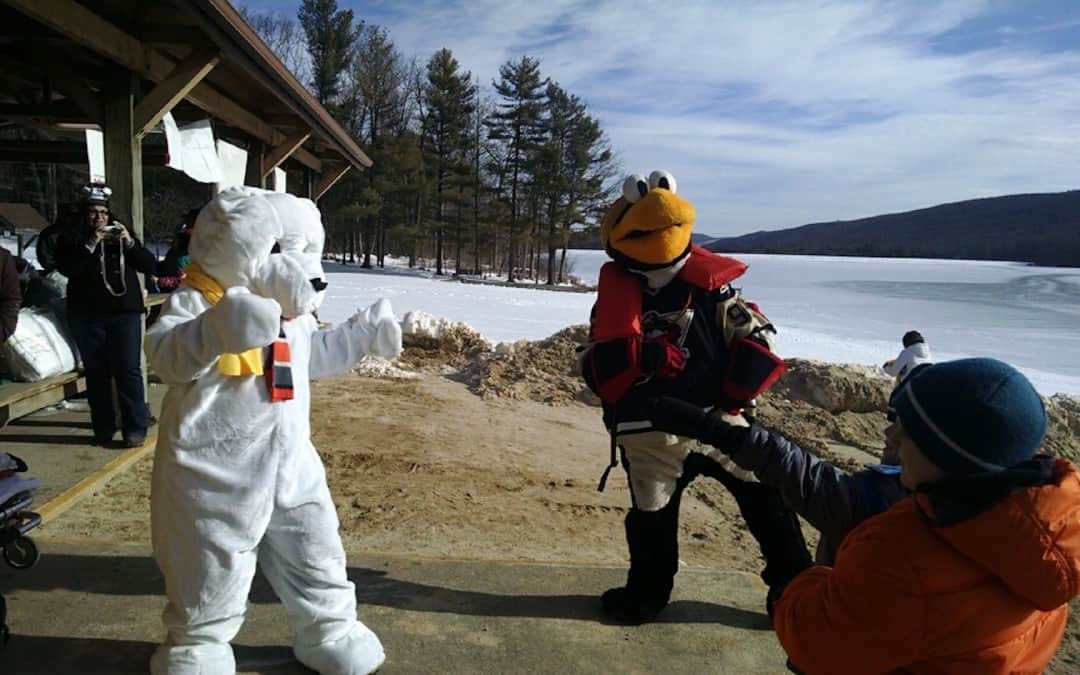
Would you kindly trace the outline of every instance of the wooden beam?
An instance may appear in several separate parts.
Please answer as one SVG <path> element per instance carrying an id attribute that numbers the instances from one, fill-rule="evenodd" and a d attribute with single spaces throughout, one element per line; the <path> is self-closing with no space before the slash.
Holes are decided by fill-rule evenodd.
<path id="1" fill-rule="evenodd" d="M 136 72 L 145 75 L 150 71 L 150 52 L 138 41 L 94 12 L 73 0 L 5 0 L 6 4 L 38 22 Z"/>
<path id="2" fill-rule="evenodd" d="M 174 62 L 73 0 L 4 0 L 8 5 L 85 47 L 148 79 L 160 81 L 168 77 L 174 67 Z M 187 99 L 210 114 L 268 144 L 276 146 L 285 140 L 285 135 L 203 81 L 188 93 Z M 313 169 L 321 170 L 321 163 L 309 153 L 302 150 L 294 153 L 297 160 Z"/>
<path id="3" fill-rule="evenodd" d="M 138 26 L 137 33 L 143 42 L 149 44 L 176 45 L 195 45 L 205 40 L 204 34 L 198 28 L 188 25 L 165 24 L 151 23 Z"/>
<path id="4" fill-rule="evenodd" d="M 85 112 L 71 102 L 65 101 L 55 101 L 47 105 L 37 104 L 0 104 L 0 119 L 26 121 L 40 121 L 44 122 L 76 124 L 87 123 L 100 123 L 101 120 L 94 121 L 87 116 Z"/>
<path id="5" fill-rule="evenodd" d="M 319 158 L 315 156 L 310 152 L 303 148 L 300 148 L 294 153 L 293 157 L 298 161 L 310 169 L 318 173 L 323 172 L 323 161 Z"/>
<path id="6" fill-rule="evenodd" d="M 314 189 L 314 195 L 312 199 L 317 201 L 347 173 L 352 165 L 348 163 L 344 163 L 335 167 L 329 168 L 327 172 L 319 180 Z"/>
<path id="7" fill-rule="evenodd" d="M 0 140 L 0 162 L 35 162 L 51 164 L 66 164 L 86 166 L 88 160 L 85 142 L 75 141 L 38 141 Z M 167 158 L 165 145 L 155 145 L 143 148 L 142 159 L 143 166 L 165 166 Z"/>
<path id="8" fill-rule="evenodd" d="M 264 178 L 270 174 L 283 162 L 296 152 L 300 147 L 311 135 L 311 131 L 306 131 L 293 135 L 272 149 L 264 159 L 262 169 Z"/>
<path id="9" fill-rule="evenodd" d="M 172 69 L 168 76 L 161 80 L 137 105 L 134 110 L 134 127 L 137 135 L 142 136 L 154 127 L 174 106 L 185 98 L 221 60 L 221 53 L 214 47 L 201 47 L 193 50 L 191 54 Z"/>
<path id="10" fill-rule="evenodd" d="M 101 124 L 104 119 L 104 108 L 100 95 L 89 86 L 85 80 L 72 74 L 72 71 L 68 65 L 52 60 L 46 60 L 46 72 L 54 87 L 77 106 L 95 123 Z M 45 54 L 40 54 L 43 60 L 48 58 Z"/>
<path id="11" fill-rule="evenodd" d="M 263 170 L 264 147 L 261 142 L 256 142 L 249 145 L 247 152 L 247 163 L 245 177 L 245 185 L 253 187 L 266 188 L 266 174 Z"/>

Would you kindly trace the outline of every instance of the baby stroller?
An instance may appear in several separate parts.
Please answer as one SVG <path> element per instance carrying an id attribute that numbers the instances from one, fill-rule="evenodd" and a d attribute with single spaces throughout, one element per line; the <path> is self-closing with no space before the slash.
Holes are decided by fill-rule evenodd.
<path id="1" fill-rule="evenodd" d="M 0 452 L 0 547 L 4 561 L 14 569 L 28 569 L 38 561 L 40 555 L 35 543 L 25 534 L 42 523 L 40 515 L 27 510 L 33 501 L 34 493 L 40 483 L 37 478 L 23 478 L 16 475 L 27 471 L 27 465 L 20 459 L 9 454 Z M 6 603 L 0 595 L 0 647 L 8 640 L 8 629 L 6 625 Z"/>

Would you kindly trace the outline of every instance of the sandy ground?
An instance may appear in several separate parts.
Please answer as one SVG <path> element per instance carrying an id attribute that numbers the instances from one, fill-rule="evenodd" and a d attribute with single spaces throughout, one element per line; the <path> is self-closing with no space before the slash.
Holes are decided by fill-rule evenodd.
<path id="1" fill-rule="evenodd" d="M 349 550 L 442 557 L 567 562 L 618 563 L 627 560 L 622 522 L 630 496 L 622 469 L 614 471 L 603 494 L 595 488 L 607 461 L 608 441 L 595 408 L 580 403 L 558 406 L 513 399 L 485 400 L 471 393 L 466 384 L 444 376 L 426 374 L 416 379 L 386 379 L 349 375 L 315 384 L 313 395 L 314 442 L 322 454 L 341 521 L 344 541 Z M 718 483 L 701 478 L 690 486 L 682 510 L 681 559 L 687 564 L 757 571 L 761 564 L 752 538 L 741 526 L 734 500 Z M 40 532 L 44 535 L 138 542 L 149 541 L 149 480 L 153 460 L 148 457 Z"/>
<path id="2" fill-rule="evenodd" d="M 539 343 L 521 343 L 507 353 L 492 355 L 471 335 L 458 334 L 442 344 L 413 345 L 394 365 L 370 364 L 354 373 L 313 384 L 312 418 L 315 444 L 324 459 L 346 546 L 350 551 L 451 558 L 623 564 L 627 558 L 622 521 L 630 501 L 624 473 L 616 468 L 603 494 L 595 489 L 608 458 L 608 438 L 601 425 L 599 411 L 573 371 L 573 351 L 584 331 L 573 327 Z M 891 383 L 856 369 L 793 361 L 790 373 L 761 404 L 760 419 L 812 450 L 851 469 L 880 451 L 886 421 L 882 409 Z M 762 564 L 755 542 L 743 527 L 734 500 L 717 482 L 698 478 L 683 497 L 679 555 L 684 565 L 758 572 Z M 149 489 L 152 458 L 148 457 L 40 532 L 45 536 L 86 537 L 104 541 L 149 542 Z M 1076 460 L 1080 454 L 1080 405 L 1069 399 L 1054 409 L 1049 447 Z M 1049 673 L 1080 672 L 1080 619 L 1074 619 Z M 804 526 L 812 551 L 817 535 Z"/>

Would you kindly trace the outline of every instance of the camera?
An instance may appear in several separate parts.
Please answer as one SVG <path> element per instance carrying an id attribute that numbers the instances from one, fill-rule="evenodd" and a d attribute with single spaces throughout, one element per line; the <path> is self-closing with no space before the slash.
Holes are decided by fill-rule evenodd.
<path id="1" fill-rule="evenodd" d="M 104 228 L 104 233 L 106 237 L 111 238 L 118 238 L 123 231 L 123 227 L 116 224 L 112 224 Z"/>

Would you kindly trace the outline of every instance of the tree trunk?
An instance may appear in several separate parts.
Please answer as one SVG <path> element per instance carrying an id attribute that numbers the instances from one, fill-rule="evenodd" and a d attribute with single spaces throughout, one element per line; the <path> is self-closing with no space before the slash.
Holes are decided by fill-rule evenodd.
<path id="1" fill-rule="evenodd" d="M 364 235 L 362 241 L 364 258 L 362 268 L 369 269 L 372 267 L 371 262 L 371 255 L 374 244 L 374 215 L 369 214 L 366 219 L 366 224 L 363 231 Z"/>
<path id="2" fill-rule="evenodd" d="M 554 241 L 555 229 L 554 224 L 551 224 L 549 231 L 548 256 L 547 265 L 547 285 L 554 285 L 554 279 L 556 249 Z"/>
<path id="3" fill-rule="evenodd" d="M 379 245 L 378 266 L 382 269 L 385 265 L 386 245 L 387 229 L 380 216 L 379 225 L 379 233 L 380 241 Z"/>
<path id="4" fill-rule="evenodd" d="M 443 229 L 440 225 L 436 231 L 436 276 L 443 276 Z"/>
<path id="5" fill-rule="evenodd" d="M 462 233 L 463 215 L 462 202 L 464 195 L 459 190 L 459 198 L 457 206 L 457 214 L 455 232 L 455 256 L 454 261 L 455 275 L 459 275 L 462 271 L 461 267 L 462 249 Z"/>
<path id="6" fill-rule="evenodd" d="M 377 265 L 382 268 L 384 255 L 384 229 L 381 214 L 376 217 L 375 248 L 377 257 Z"/>

